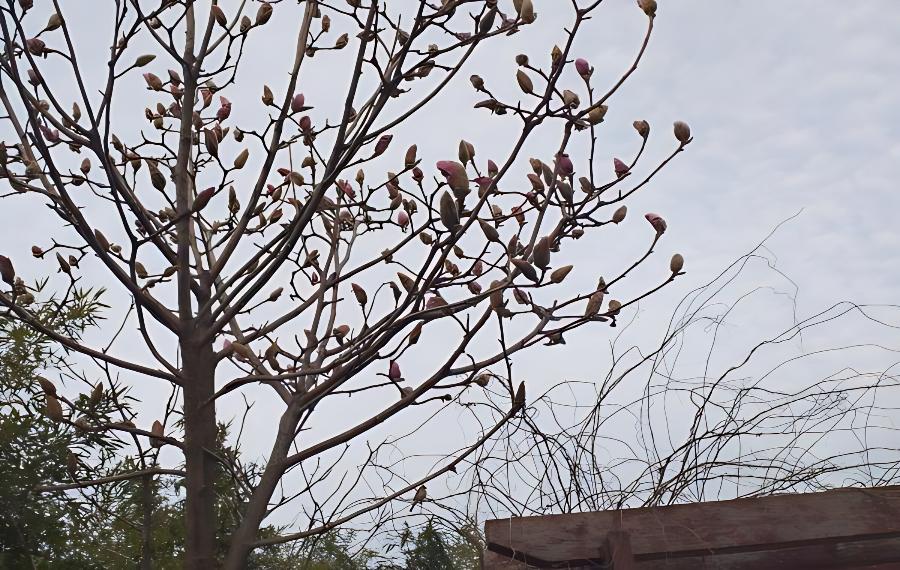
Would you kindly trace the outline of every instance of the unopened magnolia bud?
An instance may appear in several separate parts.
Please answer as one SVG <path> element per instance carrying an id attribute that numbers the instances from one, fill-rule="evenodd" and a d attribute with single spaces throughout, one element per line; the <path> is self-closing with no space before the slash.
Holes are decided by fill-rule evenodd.
<path id="1" fill-rule="evenodd" d="M 436 165 L 438 169 L 446 179 L 448 184 L 455 195 L 464 196 L 469 193 L 469 179 L 464 165 L 454 161 L 438 161 Z M 460 145 L 461 152 L 464 145 L 468 153 L 469 146 L 462 144 L 466 142 L 464 140 Z M 473 153 L 475 148 L 472 148 Z"/>
<path id="2" fill-rule="evenodd" d="M 298 93 L 292 98 L 291 105 L 291 111 L 295 113 L 304 110 L 305 106 L 305 97 L 303 93 Z"/>
<path id="3" fill-rule="evenodd" d="M 137 57 L 134 66 L 137 67 L 143 67 L 147 65 L 156 59 L 156 55 L 152 54 L 145 54 Z"/>
<path id="4" fill-rule="evenodd" d="M 645 140 L 649 137 L 650 128 L 649 123 L 645 120 L 638 120 L 633 122 L 633 125 L 638 134 Z"/>
<path id="5" fill-rule="evenodd" d="M 558 173 L 564 177 L 570 177 L 574 172 L 574 167 L 573 163 L 568 154 L 561 153 L 556 156 L 556 169 Z"/>
<path id="6" fill-rule="evenodd" d="M 656 15 L 657 7 L 657 0 L 637 0 L 638 5 L 648 16 L 652 18 Z"/>
<path id="7" fill-rule="evenodd" d="M 267 2 L 263 2 L 258 8 L 255 20 L 255 25 L 259 26 L 265 24 L 271 18 L 273 11 L 272 5 Z"/>
<path id="8" fill-rule="evenodd" d="M 536 271 L 532 265 L 525 260 L 517 258 L 512 260 L 512 263 L 522 274 L 524 276 L 531 281 L 535 283 L 539 281 L 539 278 Z"/>
<path id="9" fill-rule="evenodd" d="M 518 10 L 518 14 L 521 19 L 524 23 L 531 23 L 535 21 L 536 15 L 534 9 L 532 0 L 521 0 L 521 2 Z"/>
<path id="10" fill-rule="evenodd" d="M 360 305 L 366 305 L 368 300 L 366 291 L 363 287 L 355 283 L 351 283 L 351 287 L 355 296 L 357 300 Z"/>
<path id="11" fill-rule="evenodd" d="M 389 146 L 391 141 L 394 135 L 386 134 L 380 137 L 376 143 L 373 154 L 375 156 L 379 156 L 385 152 Z"/>
<path id="12" fill-rule="evenodd" d="M 458 149 L 458 153 L 459 159 L 461 163 L 465 164 L 471 161 L 475 157 L 475 152 L 474 145 L 464 140 L 461 140 Z"/>
<path id="13" fill-rule="evenodd" d="M 262 102 L 266 105 L 272 105 L 274 100 L 274 96 L 271 90 L 268 85 L 264 85 L 263 88 Z"/>
<path id="14" fill-rule="evenodd" d="M 567 265 L 558 268 L 551 273 L 550 278 L 551 283 L 561 283 L 566 277 L 573 268 L 573 265 Z"/>
<path id="15" fill-rule="evenodd" d="M 61 271 L 66 274 L 71 274 L 71 268 L 69 262 L 58 253 L 57 252 L 56 257 Z"/>
<path id="16" fill-rule="evenodd" d="M 350 325 L 343 324 L 334 328 L 332 332 L 334 336 L 340 339 L 346 338 L 350 331 Z"/>
<path id="17" fill-rule="evenodd" d="M 656 231 L 658 235 L 662 234 L 667 230 L 667 225 L 664 219 L 660 215 L 653 213 L 645 213 L 645 218 L 652 226 Z"/>
<path id="18" fill-rule="evenodd" d="M 46 49 L 46 45 L 44 41 L 36 37 L 26 40 L 26 48 L 32 55 L 39 56 L 43 55 Z"/>
<path id="19" fill-rule="evenodd" d="M 282 287 L 278 287 L 270 293 L 268 299 L 271 303 L 275 301 L 280 297 L 283 292 L 284 288 Z"/>
<path id="20" fill-rule="evenodd" d="M 489 373 L 483 373 L 474 378 L 474 383 L 482 387 L 486 387 L 490 382 L 491 376 Z"/>
<path id="21" fill-rule="evenodd" d="M 402 373 L 399 364 L 396 360 L 390 360 L 388 374 L 388 378 L 393 381 L 397 381 L 402 380 Z"/>
<path id="22" fill-rule="evenodd" d="M 11 260 L 7 256 L 0 255 L 0 276 L 2 280 L 11 286 L 15 286 L 15 280 L 16 274 Z"/>
<path id="23" fill-rule="evenodd" d="M 162 81 L 159 77 L 152 73 L 147 72 L 142 75 L 145 81 L 149 88 L 155 91 L 159 91 L 162 90 L 163 85 Z"/>
<path id="24" fill-rule="evenodd" d="M 598 314 L 599 311 L 602 306 L 604 294 L 603 291 L 597 291 L 589 297 L 585 312 L 585 316 L 588 317 Z"/>
<path id="25" fill-rule="evenodd" d="M 525 66 L 529 64 L 529 59 L 527 55 L 525 54 L 518 54 L 515 58 L 516 63 L 521 66 Z"/>
<path id="26" fill-rule="evenodd" d="M 674 133 L 677 140 L 683 144 L 687 144 L 691 138 L 691 132 L 690 128 L 686 122 L 680 121 L 676 121 L 674 124 Z"/>
<path id="27" fill-rule="evenodd" d="M 44 251 L 39 246 L 35 245 L 31 247 L 31 249 L 32 255 L 37 258 L 39 258 L 43 255 Z"/>
<path id="28" fill-rule="evenodd" d="M 533 83 L 529 76 L 525 72 L 521 70 L 517 70 L 516 77 L 518 83 L 523 92 L 527 94 L 533 94 Z"/>
<path id="29" fill-rule="evenodd" d="M 484 86 L 484 80 L 478 75 L 470 75 L 470 81 L 473 86 L 476 90 L 483 90 Z"/>
<path id="30" fill-rule="evenodd" d="M 629 167 L 621 160 L 617 158 L 614 158 L 614 167 L 615 173 L 619 179 L 623 177 L 629 172 Z"/>
<path id="31" fill-rule="evenodd" d="M 588 61 L 582 58 L 575 59 L 575 64 L 576 70 L 580 76 L 586 80 L 590 78 L 590 77 L 593 72 L 593 70 Z"/>
<path id="32" fill-rule="evenodd" d="M 245 148 L 237 156 L 234 161 L 234 169 L 240 169 L 244 167 L 249 157 L 249 150 Z"/>
<path id="33" fill-rule="evenodd" d="M 675 253 L 672 257 L 670 261 L 670 269 L 673 274 L 676 274 L 682 271 L 684 264 L 684 259 L 681 254 Z"/>
<path id="34" fill-rule="evenodd" d="M 335 49 L 341 49 L 347 46 L 349 42 L 349 34 L 345 33 L 338 37 L 338 38 L 335 42 Z"/>
<path id="35" fill-rule="evenodd" d="M 558 45 L 554 45 L 551 51 L 551 61 L 555 67 L 562 59 L 563 53 L 561 49 Z"/>
<path id="36" fill-rule="evenodd" d="M 224 12 L 220 6 L 214 4 L 211 7 L 212 14 L 217 24 L 223 27 L 227 27 L 227 20 L 226 16 Z"/>
<path id="37" fill-rule="evenodd" d="M 590 109 L 588 113 L 588 120 L 591 124 L 596 125 L 602 122 L 608 110 L 608 105 L 599 105 Z"/>
<path id="38" fill-rule="evenodd" d="M 239 30 L 242 34 L 246 34 L 252 26 L 252 22 L 248 16 L 245 15 L 241 18 L 239 26 Z"/>
<path id="39" fill-rule="evenodd" d="M 622 307 L 622 303 L 619 301 L 614 299 L 609 301 L 608 307 L 608 311 L 610 315 L 617 315 Z"/>
<path id="40" fill-rule="evenodd" d="M 409 147 L 406 152 L 404 162 L 406 168 L 411 168 L 416 165 L 417 159 L 417 145 L 414 144 Z"/>
<path id="41" fill-rule="evenodd" d="M 625 218 L 627 213 L 627 206 L 621 205 L 613 214 L 611 220 L 613 223 L 618 224 L 622 222 Z"/>
<path id="42" fill-rule="evenodd" d="M 563 91 L 562 99 L 565 105 L 571 108 L 577 108 L 580 104 L 580 99 L 576 93 L 567 89 Z"/>
<path id="43" fill-rule="evenodd" d="M 459 228 L 460 224 L 459 215 L 455 199 L 453 197 L 449 192 L 444 191 L 440 199 L 439 212 L 440 218 L 442 223 L 449 231 L 454 232 Z"/>
<path id="44" fill-rule="evenodd" d="M 409 293 L 413 292 L 415 288 L 415 280 L 407 274 L 398 271 L 397 275 L 400 282 L 404 289 Z"/>
<path id="45" fill-rule="evenodd" d="M 550 251 L 551 241 L 549 237 L 543 237 L 536 244 L 533 251 L 533 261 L 535 265 L 545 271 L 549 267 L 550 257 Z"/>
<path id="46" fill-rule="evenodd" d="M 63 22 L 62 18 L 59 13 L 55 12 L 49 17 L 46 27 L 45 25 L 45 31 L 52 31 L 57 29 L 61 26 Z"/>
<path id="47" fill-rule="evenodd" d="M 96 240 L 101 250 L 105 251 L 109 251 L 110 247 L 110 243 L 103 233 L 98 229 L 94 229 L 94 235 Z"/>
<path id="48" fill-rule="evenodd" d="M 526 401 L 526 391 L 524 382 L 520 382 L 514 397 L 513 403 L 514 407 L 521 407 L 525 405 Z"/>
<path id="49" fill-rule="evenodd" d="M 489 223 L 483 220 L 479 219 L 478 222 L 480 227 L 486 238 L 490 241 L 495 242 L 499 242 L 499 233 L 495 227 Z"/>

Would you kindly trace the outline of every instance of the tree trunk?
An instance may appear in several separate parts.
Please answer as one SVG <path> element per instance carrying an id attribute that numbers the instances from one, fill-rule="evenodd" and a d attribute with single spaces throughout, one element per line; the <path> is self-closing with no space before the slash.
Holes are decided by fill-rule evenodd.
<path id="1" fill-rule="evenodd" d="M 214 404 L 208 401 L 214 394 L 215 359 L 211 343 L 207 342 L 201 346 L 189 338 L 181 344 L 183 359 L 184 393 L 185 464 L 186 468 L 185 547 L 184 569 L 193 570 L 208 570 L 217 567 L 215 556 L 215 534 L 217 526 L 215 507 L 215 492 L 214 485 L 217 467 L 213 456 L 207 452 L 215 450 L 217 430 Z"/>
<path id="2" fill-rule="evenodd" d="M 245 568 L 262 522 L 267 513 L 269 502 L 284 472 L 285 460 L 294 438 L 299 416 L 298 400 L 294 399 L 280 419 L 278 433 L 259 484 L 255 487 L 240 524 L 231 536 L 228 553 L 224 566 L 225 570 L 241 570 Z"/>

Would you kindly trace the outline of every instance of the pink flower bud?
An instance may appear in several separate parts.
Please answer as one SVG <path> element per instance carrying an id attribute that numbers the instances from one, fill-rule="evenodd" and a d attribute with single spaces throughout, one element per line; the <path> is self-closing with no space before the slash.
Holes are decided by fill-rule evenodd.
<path id="1" fill-rule="evenodd" d="M 673 126 L 676 139 L 682 144 L 686 144 L 690 142 L 691 136 L 691 132 L 690 128 L 686 122 L 680 121 L 676 121 Z"/>
<path id="2" fill-rule="evenodd" d="M 615 172 L 618 178 L 622 178 L 629 172 L 629 168 L 624 162 L 617 158 L 614 158 L 614 166 Z"/>
<path id="3" fill-rule="evenodd" d="M 410 221 L 409 216 L 405 210 L 399 210 L 397 217 L 397 222 L 400 227 L 405 229 L 409 225 Z"/>
<path id="4" fill-rule="evenodd" d="M 7 256 L 0 255 L 0 276 L 2 280 L 11 286 L 15 286 L 15 271 L 11 261 Z"/>
<path id="5" fill-rule="evenodd" d="M 161 79 L 153 73 L 148 72 L 143 74 L 145 81 L 150 89 L 157 91 L 161 90 L 163 85 Z"/>
<path id="6" fill-rule="evenodd" d="M 36 37 L 26 40 L 26 48 L 32 55 L 39 56 L 44 54 L 46 47 L 46 45 L 44 41 Z"/>
<path id="7" fill-rule="evenodd" d="M 40 125 L 40 129 L 44 137 L 48 142 L 52 143 L 59 142 L 60 138 L 59 131 L 55 129 L 51 129 L 44 125 Z"/>
<path id="8" fill-rule="evenodd" d="M 445 306 L 448 304 L 440 295 L 435 295 L 430 297 L 426 303 L 426 309 L 432 309 Z"/>
<path id="9" fill-rule="evenodd" d="M 374 156 L 379 156 L 384 153 L 387 149 L 393 137 L 389 133 L 380 137 L 377 142 L 375 146 L 374 152 Z"/>
<path id="10" fill-rule="evenodd" d="M 556 164 L 557 172 L 565 177 L 571 176 L 574 172 L 574 166 L 572 161 L 567 154 L 561 153 L 557 155 Z"/>
<path id="11" fill-rule="evenodd" d="M 588 61 L 582 58 L 575 59 L 575 66 L 578 73 L 582 78 L 587 79 L 590 77 L 593 71 Z"/>
<path id="12" fill-rule="evenodd" d="M 469 182 L 465 167 L 460 163 L 453 161 L 438 161 L 436 165 L 441 174 L 445 177 L 450 188 L 455 192 L 467 192 L 469 189 Z"/>
<path id="13" fill-rule="evenodd" d="M 396 360 L 390 360 L 388 376 L 392 381 L 396 381 L 401 380 L 402 376 L 399 364 Z"/>
<path id="14" fill-rule="evenodd" d="M 488 160 L 487 165 L 487 169 L 489 177 L 495 177 L 499 173 L 499 169 L 496 163 L 492 160 Z"/>
<path id="15" fill-rule="evenodd" d="M 215 193 L 215 187 L 210 187 L 198 193 L 198 194 L 193 204 L 193 211 L 197 212 L 204 208 L 208 203 Z"/>
<path id="16" fill-rule="evenodd" d="M 203 104 L 203 108 L 207 107 L 211 104 L 213 95 L 210 89 L 202 88 L 199 91 Z"/>
<path id="17" fill-rule="evenodd" d="M 413 180 L 417 182 L 421 182 L 424 178 L 424 172 L 417 166 L 412 169 L 412 176 Z"/>
<path id="18" fill-rule="evenodd" d="M 216 115 L 216 119 L 221 122 L 225 120 L 230 116 L 232 105 L 230 101 L 223 96 L 220 99 L 220 107 Z"/>
<path id="19" fill-rule="evenodd" d="M 299 112 L 304 109 L 305 103 L 305 96 L 301 93 L 297 93 L 293 98 L 291 102 L 291 108 L 292 112 Z"/>
<path id="20" fill-rule="evenodd" d="M 222 350 L 227 352 L 232 350 L 232 342 L 228 339 L 227 338 L 223 340 L 223 348 Z"/>
<path id="21" fill-rule="evenodd" d="M 355 198 L 356 194 L 355 191 L 349 183 L 345 180 L 337 180 L 336 184 L 342 193 L 346 196 L 351 199 Z"/>
<path id="22" fill-rule="evenodd" d="M 647 220 L 657 232 L 657 236 L 662 234 L 667 230 L 667 225 L 665 221 L 659 214 L 653 213 L 648 213 L 644 215 Z"/>
<path id="23" fill-rule="evenodd" d="M 303 116 L 299 122 L 299 126 L 302 132 L 309 132 L 312 128 L 311 124 L 311 120 L 309 116 Z"/>
<path id="24" fill-rule="evenodd" d="M 478 194 L 480 198 L 484 196 L 493 186 L 493 179 L 489 177 L 485 176 L 481 176 L 473 180 L 478 184 L 479 189 Z"/>

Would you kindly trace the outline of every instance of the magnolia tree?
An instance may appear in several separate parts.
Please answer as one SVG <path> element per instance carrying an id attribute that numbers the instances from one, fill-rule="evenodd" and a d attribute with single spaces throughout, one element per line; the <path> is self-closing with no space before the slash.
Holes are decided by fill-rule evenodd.
<path id="1" fill-rule="evenodd" d="M 462 92 L 474 116 L 515 126 L 516 136 L 485 152 L 463 139 L 434 164 L 420 162 L 417 146 L 394 135 L 411 122 L 428 129 L 428 107 L 478 53 L 541 21 L 532 0 L 454 0 L 387 3 L 374 0 L 299 3 L 111 0 L 93 6 L 88 17 L 81 2 L 7 0 L 2 7 L 2 169 L 7 199 L 55 216 L 59 231 L 35 230 L 31 253 L 6 249 L 0 263 L 5 289 L 0 299 L 6 315 L 47 336 L 128 386 L 154 385 L 173 394 L 155 422 L 143 425 L 102 381 L 89 387 L 89 397 L 70 398 L 48 378 L 40 379 L 48 417 L 121 442 L 119 453 L 140 455 L 142 468 L 110 475 L 92 468 L 90 451 L 80 451 L 65 488 L 86 490 L 132 477 L 184 477 L 186 568 L 242 568 L 253 549 L 322 533 L 398 501 L 420 508 L 432 500 L 425 485 L 465 461 L 527 406 L 526 385 L 514 378 L 510 364 L 514 354 L 564 342 L 564 335 L 583 326 L 613 325 L 623 308 L 672 283 L 685 262 L 676 254 L 657 282 L 634 285 L 630 295 L 612 298 L 621 282 L 650 257 L 667 226 L 660 214 L 646 213 L 647 244 L 634 247 L 633 262 L 584 291 L 564 283 L 574 267 L 565 250 L 575 240 L 595 240 L 626 219 L 626 202 L 692 141 L 689 126 L 676 121 L 671 152 L 633 176 L 651 133 L 647 121 L 635 121 L 635 152 L 629 157 L 601 156 L 596 143 L 610 100 L 637 67 L 653 31 L 657 2 L 640 0 L 635 11 L 646 15 L 646 31 L 636 55 L 620 76 L 600 86 L 590 63 L 572 51 L 576 37 L 588 31 L 602 0 L 545 1 L 536 8 L 570 12 L 570 24 L 543 57 L 518 56 L 499 77 L 470 76 L 474 93 Z M 402 427 L 407 413 L 452 407 L 462 392 L 473 393 L 489 384 L 506 395 L 502 411 L 460 450 L 442 452 L 446 458 L 401 485 L 326 510 L 322 504 L 350 492 L 332 482 L 345 476 L 324 465 L 355 441 L 364 446 L 382 424 Z M 43 261 L 64 286 L 97 283 L 125 305 L 118 331 L 128 343 L 93 344 L 44 326 L 31 307 L 44 301 L 23 268 L 26 254 Z M 246 465 L 234 454 L 217 453 L 217 410 L 241 394 L 253 400 L 275 394 L 281 410 L 264 461 Z M 235 480 L 243 503 L 223 561 L 216 561 L 216 475 L 225 471 Z M 264 53 L 291 54 L 289 67 L 262 82 L 241 80 L 254 41 Z M 294 501 L 305 506 L 301 529 L 259 536 L 266 517 Z M 282 10 L 300 14 L 294 41 L 268 34 Z M 304 95 L 305 86 L 339 75 L 345 87 L 320 101 Z M 522 149 L 536 135 L 557 141 L 548 156 L 527 158 Z M 71 21 L 99 20 L 114 33 L 107 46 Z M 429 369 L 410 374 L 406 362 L 420 346 L 430 347 Z M 362 393 L 364 414 L 341 414 L 349 396 Z M 373 464 L 371 452 L 349 476 L 351 488 Z M 250 90 L 262 97 L 255 107 L 232 104 Z"/>

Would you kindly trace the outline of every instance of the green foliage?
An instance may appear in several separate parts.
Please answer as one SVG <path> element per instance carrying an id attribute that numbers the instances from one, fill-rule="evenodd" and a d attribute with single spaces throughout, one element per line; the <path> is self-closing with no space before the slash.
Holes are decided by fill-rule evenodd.
<path id="1" fill-rule="evenodd" d="M 453 569 L 453 562 L 446 542 L 442 536 L 435 528 L 430 520 L 416 537 L 412 548 L 406 552 L 406 570 L 416 570 Z"/>
<path id="2" fill-rule="evenodd" d="M 63 366 L 63 355 L 47 338 L 0 314 L 0 513 L 0 568 L 51 568 L 69 568 L 96 568 L 87 552 L 91 548 L 92 532 L 83 526 L 86 514 L 81 503 L 62 493 L 34 493 L 34 487 L 49 482 L 67 481 L 66 460 L 69 451 L 87 438 L 86 434 L 76 434 L 70 426 L 51 421 L 42 414 L 44 397 L 36 381 L 38 374 L 46 370 Z M 101 307 L 98 295 L 87 292 L 73 291 L 61 303 L 51 300 L 34 309 L 45 327 L 77 339 L 85 328 L 95 323 L 95 312 Z"/>

